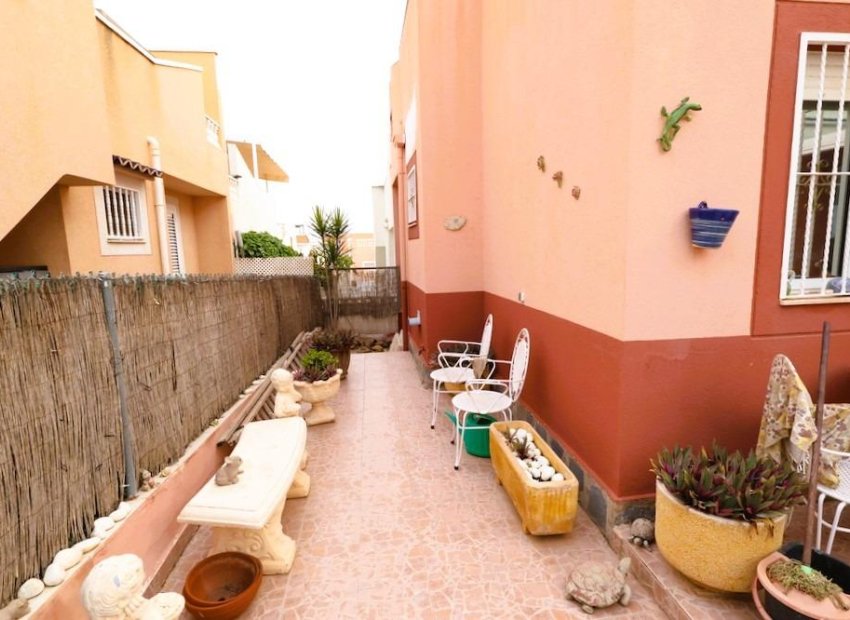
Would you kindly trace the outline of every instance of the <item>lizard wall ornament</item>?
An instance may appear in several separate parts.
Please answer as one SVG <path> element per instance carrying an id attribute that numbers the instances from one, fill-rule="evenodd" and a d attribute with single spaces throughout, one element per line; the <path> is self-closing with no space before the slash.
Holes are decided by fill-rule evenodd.
<path id="1" fill-rule="evenodd" d="M 678 107 L 668 114 L 666 107 L 661 107 L 661 115 L 665 120 L 663 132 L 661 136 L 658 140 L 663 151 L 669 151 L 672 147 L 672 142 L 681 127 L 679 123 L 683 120 L 688 121 L 692 119 L 687 115 L 691 111 L 698 111 L 702 109 L 701 104 L 689 102 L 689 97 L 685 97 L 681 101 Z"/>

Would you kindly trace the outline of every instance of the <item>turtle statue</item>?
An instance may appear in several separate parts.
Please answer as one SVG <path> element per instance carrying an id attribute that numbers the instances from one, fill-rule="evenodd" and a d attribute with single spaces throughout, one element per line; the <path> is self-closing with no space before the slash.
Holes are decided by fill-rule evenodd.
<path id="1" fill-rule="evenodd" d="M 654 542 L 654 522 L 645 518 L 638 518 L 631 523 L 629 536 L 629 540 L 635 545 L 647 547 Z"/>
<path id="2" fill-rule="evenodd" d="M 576 601 L 585 613 L 592 614 L 595 608 L 607 607 L 617 602 L 624 606 L 628 604 L 632 593 L 626 582 L 626 578 L 630 565 L 630 558 L 623 558 L 616 567 L 606 563 L 595 561 L 590 561 L 580 565 L 574 569 L 567 580 L 566 589 L 566 596 Z"/>

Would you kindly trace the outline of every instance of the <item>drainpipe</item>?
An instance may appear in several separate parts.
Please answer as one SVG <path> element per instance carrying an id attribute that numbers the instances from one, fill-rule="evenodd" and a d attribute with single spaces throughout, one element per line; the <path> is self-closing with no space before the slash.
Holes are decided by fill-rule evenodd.
<path id="1" fill-rule="evenodd" d="M 396 148 L 397 158 L 397 170 L 398 212 L 394 214 L 396 220 L 395 229 L 395 236 L 398 242 L 397 246 L 396 259 L 399 270 L 399 276 L 401 288 L 400 295 L 400 304 L 402 308 L 401 324 L 403 340 L 402 344 L 404 352 L 409 350 L 409 326 L 407 320 L 409 313 L 406 285 L 407 265 L 406 261 L 407 255 L 407 247 L 406 186 L 407 180 L 404 154 L 405 150 L 405 137 L 393 137 L 393 143 Z"/>
<path id="2" fill-rule="evenodd" d="M 164 185 L 164 181 L 162 177 L 154 177 L 153 183 L 154 187 L 154 203 L 156 216 L 159 241 L 161 268 L 164 275 L 170 274 L 170 266 L 168 253 L 166 215 L 166 203 Z M 150 136 L 146 139 L 149 145 L 151 164 L 151 168 L 162 171 L 161 158 L 159 141 L 154 136 Z"/>

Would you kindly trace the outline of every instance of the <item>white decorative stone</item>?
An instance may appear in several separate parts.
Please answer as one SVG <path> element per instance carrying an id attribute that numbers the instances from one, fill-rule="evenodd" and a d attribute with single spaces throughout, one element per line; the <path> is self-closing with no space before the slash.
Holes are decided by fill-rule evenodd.
<path id="1" fill-rule="evenodd" d="M 17 593 L 18 598 L 29 600 L 37 596 L 45 589 L 45 585 L 43 581 L 37 578 L 32 578 L 23 583 Z"/>
<path id="2" fill-rule="evenodd" d="M 97 537 L 92 537 L 79 542 L 74 545 L 74 547 L 81 550 L 84 554 L 89 552 L 93 550 L 101 543 L 101 539 Z"/>
<path id="3" fill-rule="evenodd" d="M 106 538 L 114 527 L 115 523 L 113 519 L 109 517 L 103 517 L 95 520 L 94 525 L 93 536 L 102 539 Z"/>
<path id="4" fill-rule="evenodd" d="M 82 597 L 83 605 L 92 620 L 176 620 L 182 612 L 185 605 L 184 597 L 175 593 L 166 593 L 158 594 L 149 600 L 142 596 L 146 580 L 142 560 L 133 554 L 110 556 L 94 566 L 82 585 Z"/>
<path id="5" fill-rule="evenodd" d="M 46 569 L 44 574 L 43 581 L 45 585 L 51 587 L 56 586 L 62 583 L 66 576 L 65 570 L 60 566 L 54 563 L 49 565 Z"/>
<path id="6" fill-rule="evenodd" d="M 73 547 L 61 550 L 54 556 L 53 564 L 55 564 L 66 570 L 78 564 L 82 558 L 83 552 L 79 549 Z"/>
<path id="7" fill-rule="evenodd" d="M 540 455 L 536 457 L 535 456 L 535 460 L 543 466 L 548 466 L 550 463 L 548 459 L 544 456 Z"/>
<path id="8" fill-rule="evenodd" d="M 555 473 L 555 469 L 550 466 L 544 466 L 541 470 L 541 481 L 547 481 L 551 479 Z"/>
<path id="9" fill-rule="evenodd" d="M 551 481 L 555 482 L 556 481 L 561 481 L 565 480 L 565 478 L 563 474 L 559 473 L 555 473 L 552 477 Z"/>
<path id="10" fill-rule="evenodd" d="M 121 502 L 116 510 L 111 513 L 108 518 L 112 519 L 115 522 L 121 521 L 129 515 L 130 511 L 130 506 L 125 502 Z"/>
<path id="11" fill-rule="evenodd" d="M 467 218 L 457 215 L 455 216 L 451 216 L 445 219 L 443 224 L 446 229 L 450 231 L 457 231 L 463 228 L 467 222 Z"/>

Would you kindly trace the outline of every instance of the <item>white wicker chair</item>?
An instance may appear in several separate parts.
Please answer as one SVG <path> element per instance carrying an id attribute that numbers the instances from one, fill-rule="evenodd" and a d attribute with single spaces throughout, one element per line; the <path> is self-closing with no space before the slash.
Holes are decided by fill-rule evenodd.
<path id="1" fill-rule="evenodd" d="M 440 368 L 431 372 L 430 376 L 433 382 L 432 389 L 432 410 L 431 429 L 435 428 L 436 419 L 440 394 L 453 394 L 457 391 L 446 389 L 446 384 L 463 384 L 476 377 L 471 364 L 476 357 L 482 357 L 486 359 L 489 354 L 493 325 L 493 317 L 491 313 L 487 317 L 480 342 L 476 342 L 449 340 L 442 340 L 438 342 L 438 355 L 437 360 Z"/>
<path id="2" fill-rule="evenodd" d="M 519 398 L 525 381 L 530 355 L 530 336 L 527 329 L 522 329 L 518 335 L 510 361 L 498 360 L 489 360 L 497 365 L 501 364 L 509 367 L 507 380 L 491 379 L 471 379 L 466 382 L 467 390 L 456 395 L 452 399 L 456 425 L 454 438 L 455 448 L 455 470 L 459 469 L 464 432 L 469 429 L 478 429 L 487 427 L 466 424 L 466 418 L 471 413 L 487 414 L 493 416 L 500 416 L 505 420 L 512 420 L 512 407 Z"/>

